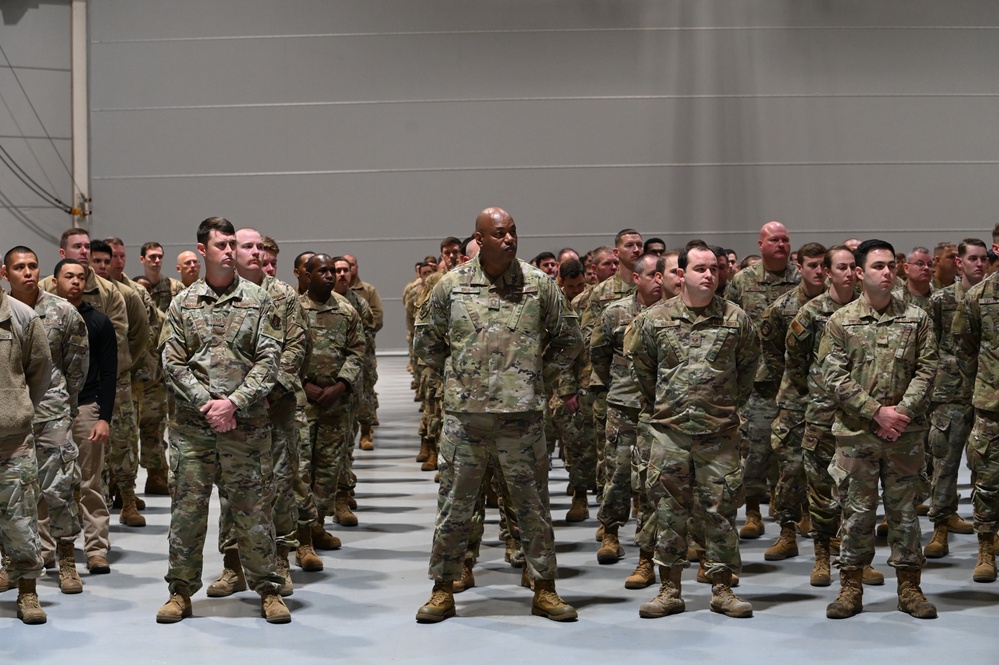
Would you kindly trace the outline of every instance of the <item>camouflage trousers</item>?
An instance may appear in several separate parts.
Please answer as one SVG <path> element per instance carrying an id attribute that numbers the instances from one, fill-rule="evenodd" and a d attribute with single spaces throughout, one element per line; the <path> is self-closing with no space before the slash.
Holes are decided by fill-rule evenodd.
<path id="1" fill-rule="evenodd" d="M 362 386 L 357 415 L 357 422 L 362 425 L 372 425 L 377 418 L 378 398 L 375 388 L 378 379 L 377 366 L 377 359 L 373 350 L 365 354 L 363 363 Z"/>
<path id="2" fill-rule="evenodd" d="M 973 478 L 972 498 L 974 527 L 977 533 L 996 533 L 999 528 L 999 413 L 976 410 L 974 424 L 968 439 L 967 450 L 967 462 Z"/>
<path id="3" fill-rule="evenodd" d="M 491 488 L 497 496 L 499 509 L 499 539 L 504 542 L 510 537 L 519 543 L 519 530 L 517 526 L 516 517 L 509 509 L 511 505 L 506 485 L 498 471 L 494 466 L 490 465 L 484 477 L 470 527 L 469 538 L 465 558 L 478 559 L 481 545 L 484 535 L 487 489 Z M 449 473 L 454 471 L 450 468 Z"/>
<path id="4" fill-rule="evenodd" d="M 737 511 L 743 500 L 743 470 L 741 462 L 739 431 L 734 428 L 722 432 L 699 436 L 691 436 L 651 422 L 647 431 L 652 438 L 647 485 L 649 502 L 655 505 L 659 534 L 654 550 L 654 560 L 659 565 L 669 567 L 677 565 L 687 566 L 688 525 L 692 517 L 699 520 L 705 548 L 705 564 L 709 575 L 726 570 L 738 573 L 741 568 L 738 534 L 735 525 Z"/>
<path id="5" fill-rule="evenodd" d="M 656 506 L 649 501 L 647 489 L 648 485 L 648 473 L 652 444 L 654 436 L 650 431 L 651 425 L 647 422 L 639 420 L 636 427 L 636 439 L 631 452 L 631 491 L 638 496 L 638 517 L 636 529 L 636 543 L 642 550 L 649 551 L 654 550 L 658 539 L 658 522 L 656 518 Z"/>
<path id="6" fill-rule="evenodd" d="M 804 413 L 781 409 L 777 417 L 773 422 L 771 442 L 778 464 L 778 481 L 775 488 L 775 519 L 782 526 L 792 525 L 802 519 L 802 507 L 807 498 L 807 486 L 801 445 L 804 431 Z"/>
<path id="7" fill-rule="evenodd" d="M 169 532 L 169 560 L 166 580 L 172 594 L 184 585 L 192 595 L 202 587 L 203 555 L 213 483 L 218 483 L 219 491 L 228 497 L 234 533 L 249 586 L 258 592 L 280 589 L 284 579 L 276 572 L 276 546 L 271 504 L 266 498 L 273 480 L 271 427 L 266 418 L 237 418 L 237 427 L 230 432 L 218 433 L 199 423 L 205 419 L 193 406 L 178 403 L 176 416 L 170 425 L 169 458 L 175 481 Z"/>
<path id="8" fill-rule="evenodd" d="M 744 464 L 746 501 L 761 502 L 765 500 L 769 491 L 768 475 L 771 467 L 773 448 L 771 444 L 772 424 L 779 413 L 774 399 L 763 397 L 754 390 L 746 404 L 740 411 L 741 421 L 740 432 L 743 440 L 742 449 Z"/>
<path id="9" fill-rule="evenodd" d="M 136 403 L 133 399 L 130 379 L 126 372 L 119 377 L 116 389 L 115 406 L 110 427 L 109 439 L 107 445 L 107 468 L 118 487 L 125 489 L 134 489 L 138 466 L 138 422 L 136 408 Z"/>
<path id="10" fill-rule="evenodd" d="M 348 406 L 350 402 L 349 396 L 344 396 L 340 407 L 317 416 L 309 407 L 306 412 L 309 424 L 309 439 L 301 446 L 300 477 L 309 486 L 317 515 L 329 515 L 333 513 L 337 490 L 350 487 L 350 457 L 353 445 L 352 413 Z M 311 516 L 312 509 L 306 509 Z"/>
<path id="11" fill-rule="evenodd" d="M 162 470 L 167 468 L 166 455 L 165 430 L 167 415 L 167 391 L 164 383 L 160 381 L 154 384 L 147 383 L 139 400 L 138 417 L 138 423 L 140 446 L 139 457 L 138 461 L 140 466 L 148 470 Z"/>
<path id="12" fill-rule="evenodd" d="M 607 480 L 606 441 L 607 389 L 602 389 L 592 392 L 593 398 L 593 429 L 595 452 L 595 476 L 598 493 L 602 493 Z"/>
<path id="13" fill-rule="evenodd" d="M 605 528 L 618 528 L 628 522 L 631 511 L 632 489 L 632 463 L 633 449 L 636 444 L 639 409 L 625 407 L 614 404 L 608 404 L 605 430 L 607 438 L 605 459 L 607 475 L 607 481 L 604 485 L 598 519 Z"/>
<path id="14" fill-rule="evenodd" d="M 440 448 L 441 483 L 439 489 L 437 517 L 429 568 L 430 578 L 437 580 L 459 580 L 470 534 L 470 524 L 483 483 L 484 476 L 491 465 L 497 469 L 507 489 L 510 509 L 517 519 L 528 572 L 532 579 L 555 579 L 557 567 L 547 484 L 547 458 L 541 411 L 509 414 L 445 413 Z"/>
<path id="15" fill-rule="evenodd" d="M 594 487 L 596 470 L 596 444 L 593 426 L 593 394 L 583 388 L 577 393 L 580 409 L 574 414 L 568 413 L 561 399 L 553 397 L 553 423 L 564 452 L 565 463 L 569 474 L 569 485 L 576 491 L 585 492 Z"/>
<path id="16" fill-rule="evenodd" d="M 974 420 L 974 408 L 969 405 L 955 404 L 940 404 L 935 406 L 931 416 L 931 427 L 928 434 L 928 446 L 933 459 L 929 517 L 934 524 L 941 524 L 957 513 L 958 501 L 957 483 L 960 463 Z"/>
<path id="17" fill-rule="evenodd" d="M 836 440 L 828 426 L 806 423 L 803 433 L 801 447 L 803 467 L 807 484 L 807 497 L 811 528 L 810 536 L 814 538 L 833 538 L 837 536 L 841 520 L 841 509 L 837 493 L 837 487 L 828 471 L 835 452 Z"/>
<path id="18" fill-rule="evenodd" d="M 74 539 L 80 533 L 80 525 L 76 494 L 79 490 L 81 478 L 78 464 L 79 448 L 70 437 L 71 418 L 67 417 L 34 425 L 34 440 L 38 472 L 40 499 L 38 503 L 38 528 L 41 541 L 50 545 L 43 550 L 54 551 L 54 542 L 63 538 Z"/>
<path id="19" fill-rule="evenodd" d="M 272 483 L 265 497 L 271 503 L 277 546 L 297 547 L 298 507 L 295 485 L 299 470 L 299 444 L 295 394 L 288 393 L 269 403 L 268 417 L 272 425 L 272 435 L 271 458 L 273 462 Z M 227 494 L 220 489 L 219 552 L 237 546 L 230 502 Z"/>
<path id="20" fill-rule="evenodd" d="M 35 579 L 43 573 L 43 566 L 37 528 L 39 491 L 34 441 L 31 432 L 0 438 L 0 541 L 6 560 L 5 565 L 10 581 L 15 584 L 20 579 Z"/>
<path id="21" fill-rule="evenodd" d="M 889 528 L 888 541 L 891 551 L 887 564 L 898 569 L 919 569 L 924 561 L 920 545 L 920 530 L 915 501 L 924 484 L 921 473 L 925 460 L 924 444 L 925 431 L 903 432 L 897 441 L 888 442 L 872 434 L 845 437 L 837 436 L 835 454 L 828 471 L 835 482 L 842 511 L 840 563 L 843 570 L 861 570 L 873 562 L 879 480 L 883 489 L 882 496 Z"/>

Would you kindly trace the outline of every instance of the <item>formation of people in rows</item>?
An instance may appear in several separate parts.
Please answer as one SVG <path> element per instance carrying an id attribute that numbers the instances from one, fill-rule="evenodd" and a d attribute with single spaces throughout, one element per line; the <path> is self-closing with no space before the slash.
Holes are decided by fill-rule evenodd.
<path id="1" fill-rule="evenodd" d="M 925 558 L 948 556 L 948 533 L 978 533 L 975 582 L 993 582 L 999 455 L 989 443 L 999 436 L 999 366 L 993 272 L 999 224 L 990 247 L 978 238 L 913 250 L 899 259 L 890 243 L 874 239 L 827 247 L 807 242 L 792 257 L 789 234 L 779 221 L 762 226 L 756 262 L 695 239 L 675 250 L 630 228 L 581 258 L 573 249 L 519 261 L 515 221 L 499 207 L 478 214 L 472 237 L 442 241 L 440 256 L 427 257 L 404 292 L 414 386 L 423 411 L 417 460 L 441 482 L 429 570 L 435 588 L 415 618 L 430 624 L 456 615 L 454 593 L 472 587 L 487 505 L 499 506 L 507 561 L 523 567 L 522 584 L 534 591 L 531 613 L 557 621 L 573 621 L 578 614 L 556 591 L 557 566 L 548 486 L 549 460 L 557 444 L 569 472 L 570 522 L 589 520 L 589 494 L 599 501 L 597 562 L 612 565 L 625 557 L 620 531 L 634 514 L 640 559 L 624 585 L 633 590 L 661 584 L 638 614 L 651 619 L 684 611 L 682 570 L 698 560 L 697 581 L 712 584 L 710 609 L 732 617 L 752 617 L 752 605 L 735 595 L 741 564 L 738 541 L 764 535 L 761 505 L 768 503 L 781 532 L 765 559 L 798 557 L 798 533 L 814 540 L 813 586 L 831 586 L 833 565 L 840 568 L 840 589 L 826 616 L 841 619 L 862 611 L 862 584 L 884 584 L 884 574 L 872 567 L 875 530 L 886 530 L 898 584 L 899 609 L 921 619 L 937 615 L 919 586 Z M 358 279 L 356 258 L 307 252 L 295 257 L 295 287 L 276 279 L 277 242 L 215 216 L 198 225 L 196 251 L 178 256 L 179 282 L 162 275 L 163 246 L 149 241 L 141 249 L 142 277 L 125 277 L 125 243 L 116 237 L 101 242 L 77 227 L 64 232 L 53 275 L 42 280 L 38 253 L 23 245 L 6 251 L 2 271 L 11 293 L 0 292 L 0 342 L 8 346 L 6 407 L 0 413 L 2 573 L 0 589 L 18 588 L 18 616 L 26 623 L 45 623 L 34 582 L 46 567 L 58 567 L 61 592 L 82 593 L 74 546 L 81 532 L 89 574 L 108 574 L 109 505 L 128 528 L 145 526 L 135 485 L 139 465 L 147 469 L 146 493 L 171 496 L 167 598 L 155 620 L 172 624 L 192 615 L 191 596 L 201 589 L 209 504 L 213 485 L 221 498 L 219 545 L 225 569 L 206 589 L 211 598 L 253 589 L 261 596 L 261 615 L 270 623 L 290 622 L 291 559 L 306 572 L 324 568 L 317 551 L 342 547 L 323 523 L 356 526 L 352 442 L 370 451 L 377 419 L 375 341 L 384 313 L 376 289 Z M 957 474 L 965 448 L 973 480 L 973 522 L 958 517 Z M 935 531 L 923 550 L 917 515 L 927 509 Z M 881 485 L 886 520 L 875 523 Z M 744 505 L 747 521 L 737 530 L 736 514 Z"/>

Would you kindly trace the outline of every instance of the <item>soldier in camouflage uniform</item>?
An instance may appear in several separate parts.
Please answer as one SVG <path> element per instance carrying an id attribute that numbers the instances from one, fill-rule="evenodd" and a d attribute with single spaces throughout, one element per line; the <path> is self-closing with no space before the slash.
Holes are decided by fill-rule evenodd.
<path id="1" fill-rule="evenodd" d="M 234 274 L 235 232 L 229 220 L 216 217 L 205 219 L 198 228 L 198 251 L 205 259 L 206 275 L 172 300 L 162 337 L 163 361 L 167 384 L 177 401 L 170 425 L 170 461 L 175 482 L 169 538 L 169 568 L 166 578 L 171 596 L 157 614 L 157 623 L 175 623 L 191 615 L 191 595 L 202 586 L 203 550 L 207 528 L 208 506 L 214 482 L 229 499 L 241 560 L 250 586 L 262 596 L 262 614 L 270 623 L 287 623 L 292 619 L 278 592 L 285 581 L 277 570 L 275 536 L 270 497 L 273 471 L 271 428 L 265 403 L 276 382 L 283 334 L 282 322 L 267 291 Z"/>
<path id="2" fill-rule="evenodd" d="M 362 450 L 374 450 L 372 428 L 377 425 L 378 398 L 375 388 L 377 381 L 377 359 L 375 353 L 375 335 L 384 326 L 384 310 L 380 296 L 374 286 L 360 279 L 358 273 L 358 261 L 353 255 L 347 254 L 342 257 L 349 263 L 351 272 L 350 290 L 366 302 L 371 309 L 372 324 L 368 350 L 366 351 L 363 375 L 363 386 L 358 396 L 357 422 L 360 427 L 360 438 L 359 445 Z"/>
<path id="3" fill-rule="evenodd" d="M 782 376 L 772 376 L 766 363 L 760 363 L 753 392 L 741 413 L 746 497 L 746 523 L 740 531 L 741 538 L 757 538 L 765 532 L 759 505 L 766 499 L 768 491 L 767 477 L 771 467 L 772 451 L 771 439 L 773 422 L 778 413 L 776 398 Z M 778 297 L 791 290 L 800 282 L 801 277 L 797 266 L 789 261 L 790 243 L 786 228 L 780 222 L 770 221 L 762 227 L 758 244 L 762 257 L 760 262 L 736 274 L 726 288 L 725 297 L 745 311 L 759 331 L 762 327 L 764 312 Z"/>
<path id="4" fill-rule="evenodd" d="M 82 592 L 82 583 L 77 572 L 74 557 L 74 542 L 80 528 L 75 492 L 79 491 L 80 471 L 77 462 L 79 448 L 70 436 L 72 420 L 78 414 L 78 396 L 86 378 L 89 364 L 89 342 L 85 321 L 73 305 L 58 296 L 42 291 L 38 288 L 39 270 L 37 255 L 24 246 L 11 249 L 4 258 L 3 276 L 10 283 L 12 297 L 34 309 L 45 330 L 52 360 L 52 373 L 50 386 L 34 413 L 33 431 L 37 461 L 40 498 L 38 505 L 38 528 L 41 541 L 49 543 L 48 552 L 58 551 L 61 592 L 69 594 Z"/>
<path id="5" fill-rule="evenodd" d="M 778 540 L 763 553 L 766 560 L 781 560 L 798 555 L 796 523 L 802 519 L 802 506 L 806 499 L 806 486 L 801 447 L 806 407 L 809 401 L 807 392 L 799 392 L 785 372 L 785 341 L 793 319 L 803 305 L 825 291 L 823 267 L 826 249 L 818 243 L 807 243 L 797 253 L 801 279 L 797 287 L 781 296 L 765 310 L 760 327 L 762 361 L 767 364 L 769 376 L 782 378 L 776 401 L 779 411 L 772 425 L 772 447 L 776 454 L 778 465 L 778 482 L 774 491 L 775 517 L 781 528 Z"/>
<path id="6" fill-rule="evenodd" d="M 964 378 L 972 388 L 972 405 L 975 410 L 975 419 L 968 440 L 966 454 L 972 474 L 973 525 L 978 536 L 979 547 L 977 563 L 973 573 L 974 582 L 993 583 L 997 577 L 994 543 L 999 522 L 999 412 L 999 281 L 995 273 L 968 290 L 954 319 L 952 329 Z M 999 252 L 999 223 L 993 231 L 992 252 Z"/>
<path id="7" fill-rule="evenodd" d="M 703 521 L 699 528 L 704 537 L 706 565 L 713 583 L 710 610 L 734 617 L 752 617 L 752 605 L 737 598 L 731 590 L 733 575 L 742 567 L 735 521 L 743 492 L 737 409 L 744 404 L 751 391 L 760 353 L 756 331 L 746 313 L 716 295 L 718 263 L 712 250 L 701 241 L 693 241 L 679 253 L 678 266 L 685 281 L 680 295 L 644 311 L 634 319 L 623 343 L 642 397 L 639 436 L 650 437 L 650 454 L 647 488 L 648 501 L 655 506 L 659 532 L 653 559 L 659 565 L 662 584 L 657 597 L 640 607 L 640 617 L 655 618 L 682 612 L 686 607 L 681 595 L 681 573 L 687 562 L 688 525 L 692 517 Z"/>
<path id="8" fill-rule="evenodd" d="M 937 347 L 932 324 L 925 312 L 891 295 L 896 267 L 894 248 L 882 240 L 866 240 L 855 251 L 858 276 L 863 281 L 863 295 L 830 316 L 820 347 L 822 385 L 837 406 L 833 430 L 837 447 L 829 471 L 837 485 L 842 508 L 841 589 L 838 598 L 826 608 L 828 618 L 846 618 L 862 611 L 862 573 L 874 557 L 874 534 L 880 480 L 889 527 L 890 565 L 896 568 L 898 581 L 898 609 L 919 618 L 936 618 L 936 608 L 925 599 L 919 586 L 923 559 L 919 543 L 920 531 L 914 500 L 923 487 L 924 444 L 930 393 L 937 366 Z"/>
<path id="9" fill-rule="evenodd" d="M 936 291 L 930 297 L 930 312 L 939 345 L 939 364 L 933 387 L 931 425 L 928 436 L 928 446 L 933 458 L 931 493 L 929 516 L 935 527 L 931 540 L 924 549 L 924 555 L 929 558 L 940 558 L 948 554 L 948 532 L 967 534 L 975 532 L 973 526 L 957 514 L 958 499 L 957 482 L 960 460 L 974 421 L 974 409 L 971 403 L 973 385 L 963 380 L 953 333 L 953 320 L 967 291 L 982 281 L 987 263 L 987 246 L 982 240 L 970 238 L 963 241 L 958 247 L 960 280 Z M 943 245 L 941 252 L 948 251 L 948 245 Z"/>
<path id="10" fill-rule="evenodd" d="M 546 445 L 543 430 L 543 410 L 547 386 L 569 368 L 582 343 L 576 319 L 553 280 L 516 258 L 517 238 L 515 221 L 501 208 L 487 208 L 477 216 L 475 238 L 481 248 L 477 257 L 446 274 L 421 309 L 416 328 L 416 353 L 427 365 L 444 373 L 444 423 L 440 449 L 441 481 L 430 573 L 435 582 L 432 598 L 416 613 L 419 622 L 437 622 L 454 615 L 453 582 L 460 579 L 468 538 L 469 523 L 488 464 L 495 464 L 508 488 L 511 506 L 518 519 L 527 568 L 535 590 L 531 613 L 559 621 L 576 619 L 576 612 L 556 594 L 554 580 L 557 569 L 547 489 Z"/>
<path id="11" fill-rule="evenodd" d="M 591 334 L 590 355 L 594 374 L 607 389 L 607 457 L 608 472 L 598 517 L 604 529 L 601 546 L 597 552 L 597 561 L 602 564 L 615 563 L 625 555 L 618 537 L 619 528 L 627 522 L 631 510 L 632 496 L 632 458 L 635 452 L 640 407 L 640 390 L 631 375 L 631 364 L 624 354 L 624 337 L 626 329 L 638 313 L 660 301 L 665 261 L 652 254 L 640 256 L 634 263 L 633 282 L 637 287 L 634 295 L 615 302 L 604 309 Z M 643 588 L 656 580 L 652 559 L 652 549 L 647 542 L 640 550 L 639 579 L 631 588 Z M 637 532 L 641 533 L 644 523 L 638 523 Z M 648 518 L 648 511 L 642 511 L 643 517 Z"/>
<path id="12" fill-rule="evenodd" d="M 0 291 L 0 383 L 3 387 L 3 402 L 0 409 L 0 539 L 0 546 L 7 558 L 7 574 L 11 583 L 16 583 L 18 588 L 17 615 L 26 625 L 46 623 L 46 615 L 39 605 L 35 581 L 44 571 L 37 528 L 39 491 L 38 474 L 32 430 L 33 417 L 49 386 L 51 379 L 51 360 L 44 327 L 33 309 Z"/>

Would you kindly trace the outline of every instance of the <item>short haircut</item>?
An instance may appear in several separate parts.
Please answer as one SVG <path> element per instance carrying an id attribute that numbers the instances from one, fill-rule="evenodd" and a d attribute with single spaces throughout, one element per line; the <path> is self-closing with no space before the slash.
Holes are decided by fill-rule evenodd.
<path id="1" fill-rule="evenodd" d="M 88 230 L 78 227 L 72 227 L 63 232 L 60 239 L 60 249 L 66 249 L 68 245 L 68 238 L 77 235 L 86 235 L 89 239 L 90 235 Z"/>
<path id="2" fill-rule="evenodd" d="M 572 252 L 578 256 L 578 252 L 570 247 L 563 247 L 558 253 L 557 255 L 560 261 L 564 255 L 568 252 Z"/>
<path id="3" fill-rule="evenodd" d="M 571 279 L 585 274 L 585 270 L 581 261 L 577 259 L 568 259 L 559 264 L 559 278 L 564 281 L 568 279 Z"/>
<path id="4" fill-rule="evenodd" d="M 725 249 L 726 255 L 732 254 L 736 255 L 737 258 L 738 256 L 734 249 L 727 248 Z"/>
<path id="5" fill-rule="evenodd" d="M 854 253 L 855 259 L 858 267 L 866 268 L 866 260 L 869 253 L 875 250 L 888 250 L 894 258 L 895 252 L 894 247 L 886 241 L 878 239 L 869 239 L 862 242 Z"/>
<path id="6" fill-rule="evenodd" d="M 827 255 L 827 248 L 822 244 L 814 242 L 810 242 L 801 246 L 797 251 L 797 255 L 799 263 L 808 258 L 823 257 Z"/>
<path id="7" fill-rule="evenodd" d="M 750 266 L 750 262 L 755 261 L 759 261 L 763 258 L 759 255 L 751 254 L 744 257 L 739 263 L 740 269 L 745 269 Z"/>
<path id="8" fill-rule="evenodd" d="M 25 254 L 29 253 L 35 256 L 36 263 L 38 261 L 38 257 L 34 250 L 22 245 L 13 247 L 7 251 L 3 258 L 3 265 L 9 266 L 11 258 L 14 254 Z"/>
<path id="9" fill-rule="evenodd" d="M 235 230 L 233 224 L 228 220 L 222 217 L 214 216 L 205 219 L 199 225 L 197 231 L 197 242 L 203 244 L 207 244 L 212 230 L 224 235 L 231 236 L 235 236 Z"/>
<path id="10" fill-rule="evenodd" d="M 541 261 L 548 259 L 554 260 L 558 261 L 554 253 L 547 251 L 540 253 L 531 260 L 531 263 L 535 265 L 536 267 L 540 267 Z"/>
<path id="11" fill-rule="evenodd" d="M 992 239 L 994 244 L 999 243 L 999 222 L 994 227 L 992 233 Z"/>
<path id="12" fill-rule="evenodd" d="M 965 238 L 958 246 L 958 254 L 961 258 L 966 255 L 968 248 L 973 246 L 982 248 L 988 251 L 988 247 L 985 242 L 977 238 Z"/>
<path id="13" fill-rule="evenodd" d="M 643 245 L 643 254 L 649 253 L 649 246 L 653 244 L 661 244 L 665 249 L 666 245 L 664 240 L 657 237 L 653 237 L 646 240 Z"/>
<path id="14" fill-rule="evenodd" d="M 460 251 L 463 256 L 467 256 L 467 250 L 468 244 L 474 240 L 474 235 L 467 237 L 461 241 L 460 246 Z"/>
<path id="15" fill-rule="evenodd" d="M 331 257 L 334 263 L 335 264 L 339 262 L 344 262 L 350 265 L 350 261 L 343 256 L 334 256 L 332 257 Z"/>
<path id="16" fill-rule="evenodd" d="M 274 239 L 269 236 L 262 236 L 261 241 L 261 246 L 263 250 L 274 254 L 278 255 L 280 250 L 278 245 Z"/>
<path id="17" fill-rule="evenodd" d="M 428 255 L 423 259 L 422 263 L 427 263 L 432 262 L 436 264 L 438 261 L 438 257 L 433 255 Z"/>
<path id="18" fill-rule="evenodd" d="M 677 260 L 678 264 L 678 268 L 686 270 L 688 263 L 688 256 L 690 251 L 695 249 L 714 253 L 709 246 L 701 240 L 695 239 L 690 241 L 679 251 Z"/>
<path id="19" fill-rule="evenodd" d="M 316 254 L 311 251 L 306 251 L 301 253 L 294 259 L 293 266 L 296 270 L 297 269 L 301 268 L 303 263 L 308 256 Z"/>
<path id="20" fill-rule="evenodd" d="M 104 241 L 99 239 L 92 239 L 91 242 L 90 252 L 91 256 L 96 253 L 108 254 L 108 256 L 112 256 L 113 253 L 111 245 Z"/>
<path id="21" fill-rule="evenodd" d="M 663 253 L 662 257 L 664 261 L 665 266 L 665 260 L 672 257 L 678 257 L 681 250 L 679 249 L 668 249 Z"/>
<path id="22" fill-rule="evenodd" d="M 601 246 L 591 251 L 591 260 L 599 261 L 599 257 L 606 254 L 613 254 L 615 248 L 608 246 Z"/>
<path id="23" fill-rule="evenodd" d="M 456 237 L 452 236 L 448 236 L 442 240 L 440 244 L 440 248 L 442 251 L 447 247 L 454 245 L 459 245 L 459 251 L 461 251 L 460 246 L 461 248 L 462 241 Z"/>
<path id="24" fill-rule="evenodd" d="M 638 257 L 634 264 L 633 273 L 642 273 L 649 269 L 651 264 L 655 272 L 662 273 L 665 271 L 665 259 L 658 255 L 650 253 L 645 253 Z"/>
<path id="25" fill-rule="evenodd" d="M 628 235 L 635 235 L 642 236 L 637 230 L 631 228 L 627 228 L 618 232 L 615 238 L 615 246 L 619 245 L 624 237 Z"/>
<path id="26" fill-rule="evenodd" d="M 54 277 L 58 278 L 61 273 L 65 265 L 78 265 L 82 267 L 82 265 L 77 259 L 64 258 L 57 263 L 53 273 Z"/>
<path id="27" fill-rule="evenodd" d="M 103 242 L 107 244 L 112 247 L 126 246 L 124 242 L 121 238 L 112 236 L 110 237 L 104 238 Z"/>
<path id="28" fill-rule="evenodd" d="M 318 261 L 322 259 L 332 259 L 329 255 L 322 253 L 316 253 L 311 256 L 305 261 L 304 268 L 306 271 L 311 273 L 315 268 Z"/>
<path id="29" fill-rule="evenodd" d="M 143 244 L 140 249 L 140 256 L 145 257 L 148 251 L 148 250 L 156 248 L 163 250 L 163 246 L 158 242 L 154 241 L 150 241 Z"/>
<path id="30" fill-rule="evenodd" d="M 727 260 L 727 254 L 724 249 L 720 246 L 714 245 L 710 245 L 709 248 L 714 254 L 717 259 L 723 258 Z"/>
<path id="31" fill-rule="evenodd" d="M 942 241 L 937 244 L 934 249 L 933 254 L 934 257 L 938 257 L 943 254 L 944 251 L 949 248 L 955 248 L 958 246 L 954 243 L 949 241 Z"/>
<path id="32" fill-rule="evenodd" d="M 823 267 L 827 269 L 831 269 L 832 263 L 832 258 L 835 253 L 841 251 L 846 251 L 852 254 L 854 253 L 844 244 L 838 244 L 829 248 L 826 252 L 823 261 Z"/>

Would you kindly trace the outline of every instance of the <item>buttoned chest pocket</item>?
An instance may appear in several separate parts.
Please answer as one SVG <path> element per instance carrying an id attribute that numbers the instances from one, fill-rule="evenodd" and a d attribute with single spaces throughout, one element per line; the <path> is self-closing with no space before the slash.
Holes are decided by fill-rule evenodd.
<path id="1" fill-rule="evenodd" d="M 536 287 L 532 285 L 525 285 L 522 289 L 511 291 L 507 297 L 508 303 L 514 307 L 509 327 L 511 331 L 518 331 L 529 335 L 537 334 L 542 317 L 540 296 Z"/>
<path id="2" fill-rule="evenodd" d="M 894 360 L 898 363 L 907 366 L 912 366 L 915 362 L 916 358 L 917 334 L 917 327 L 915 323 L 905 323 L 900 326 L 896 337 L 893 341 L 892 348 Z"/>
<path id="3" fill-rule="evenodd" d="M 708 345 L 705 355 L 705 360 L 714 365 L 726 366 L 734 363 L 735 349 L 738 337 L 738 330 L 734 327 L 724 326 L 703 333 L 707 339 Z"/>
<path id="4" fill-rule="evenodd" d="M 228 311 L 213 312 L 213 328 L 216 332 L 221 329 L 223 338 L 226 344 L 234 347 L 248 349 L 253 347 L 258 321 L 256 315 L 260 309 L 256 303 L 235 303 Z M 280 325 L 274 325 L 276 330 L 280 330 Z M 279 324 L 275 320 L 273 324 Z"/>
<path id="5" fill-rule="evenodd" d="M 688 356 L 689 343 L 688 343 L 689 333 L 673 322 L 656 322 L 655 328 L 656 341 L 659 348 L 666 353 L 667 366 L 674 367 L 686 361 Z"/>
<path id="6" fill-rule="evenodd" d="M 450 319 L 449 334 L 456 339 L 464 335 L 471 335 L 482 328 L 482 315 L 479 311 L 482 307 L 479 288 L 473 287 L 456 287 L 451 293 Z"/>
<path id="7" fill-rule="evenodd" d="M 316 316 L 312 342 L 316 348 L 343 347 L 346 343 L 347 322 L 343 317 L 331 312 L 320 312 Z"/>
<path id="8" fill-rule="evenodd" d="M 189 352 L 204 348 L 210 345 L 212 338 L 212 332 L 207 310 L 201 303 L 191 305 L 184 305 L 181 310 L 181 318 L 184 330 L 186 346 Z"/>

